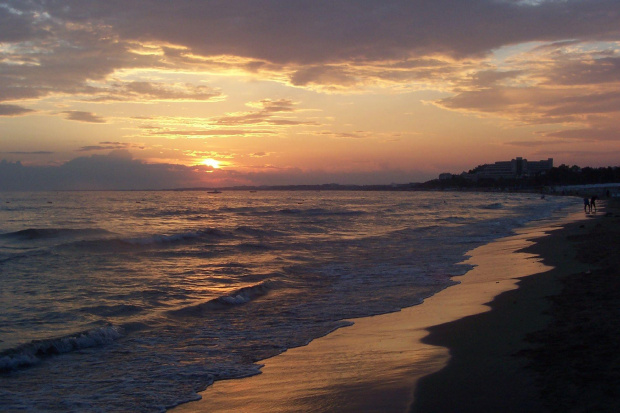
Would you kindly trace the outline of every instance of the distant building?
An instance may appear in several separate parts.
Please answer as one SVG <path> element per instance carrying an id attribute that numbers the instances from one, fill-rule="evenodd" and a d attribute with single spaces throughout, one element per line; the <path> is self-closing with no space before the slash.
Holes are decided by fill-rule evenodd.
<path id="1" fill-rule="evenodd" d="M 515 179 L 532 176 L 550 170 L 553 166 L 553 159 L 551 158 L 544 160 L 527 162 L 529 160 L 518 157 L 509 161 L 502 161 L 491 164 L 484 165 L 482 169 L 477 172 L 478 178 L 485 178 L 498 179 L 502 178 L 507 179 Z"/>

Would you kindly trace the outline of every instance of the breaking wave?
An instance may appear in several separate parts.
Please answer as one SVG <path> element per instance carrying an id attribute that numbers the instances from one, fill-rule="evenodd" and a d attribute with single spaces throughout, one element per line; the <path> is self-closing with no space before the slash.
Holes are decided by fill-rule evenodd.
<path id="1" fill-rule="evenodd" d="M 126 243 L 136 245 L 167 244 L 194 239 L 198 239 L 212 236 L 217 237 L 222 237 L 226 235 L 224 232 L 217 229 L 209 228 L 208 229 L 196 231 L 174 234 L 169 235 L 159 234 L 144 237 L 128 238 L 121 239 L 120 241 Z"/>
<path id="2" fill-rule="evenodd" d="M 35 340 L 12 349 L 8 349 L 0 352 L 0 372 L 4 373 L 32 366 L 51 356 L 68 353 L 77 350 L 109 344 L 123 336 L 122 328 L 113 325 L 109 325 L 104 327 L 94 329 L 63 337 L 43 340 Z"/>
<path id="3" fill-rule="evenodd" d="M 169 311 L 168 314 L 175 316 L 200 316 L 207 312 L 220 309 L 224 309 L 245 304 L 259 297 L 266 295 L 273 289 L 274 283 L 270 281 L 265 281 L 255 285 L 238 289 L 230 294 L 218 297 L 209 301 L 175 310 Z"/>
<path id="4" fill-rule="evenodd" d="M 28 240 L 33 240 L 55 238 L 68 238 L 89 237 L 110 234 L 110 232 L 103 229 L 97 228 L 71 229 L 67 228 L 31 228 L 23 230 L 2 234 L 0 234 L 0 237 L 9 239 Z"/>

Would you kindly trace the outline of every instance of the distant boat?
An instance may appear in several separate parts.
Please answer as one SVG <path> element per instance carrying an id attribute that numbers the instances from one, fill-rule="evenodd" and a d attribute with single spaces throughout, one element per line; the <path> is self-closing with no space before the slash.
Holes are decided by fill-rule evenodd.
<path id="1" fill-rule="evenodd" d="M 222 192 L 216 189 L 215 190 L 209 191 L 207 192 L 213 194 L 217 194 L 222 193 Z"/>

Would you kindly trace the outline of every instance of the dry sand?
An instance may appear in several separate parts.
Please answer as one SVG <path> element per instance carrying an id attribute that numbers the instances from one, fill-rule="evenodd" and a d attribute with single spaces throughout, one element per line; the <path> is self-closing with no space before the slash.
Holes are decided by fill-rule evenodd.
<path id="1" fill-rule="evenodd" d="M 620 409 L 620 355 L 617 351 L 620 328 L 620 289 L 619 266 L 620 218 L 616 205 L 607 205 L 607 211 L 599 209 L 597 214 L 553 232 L 551 236 L 539 239 L 524 251 L 541 255 L 544 263 L 554 267 L 551 271 L 524 278 L 519 284 L 519 289 L 501 294 L 490 303 L 492 311 L 431 328 L 431 334 L 423 341 L 451 348 L 452 357 L 446 368 L 425 378 L 418 384 L 412 412 L 616 412 Z M 543 323 L 537 332 L 528 334 L 533 325 Z M 508 339 L 512 334 L 517 340 L 513 342 Z"/>
<path id="2" fill-rule="evenodd" d="M 584 220 L 560 230 L 556 227 L 523 229 L 515 236 L 499 240 L 471 251 L 469 262 L 477 267 L 457 279 L 461 284 L 449 288 L 427 299 L 424 304 L 408 308 L 396 313 L 354 320 L 355 325 L 341 329 L 329 335 L 265 361 L 260 375 L 244 379 L 217 382 L 202 393 L 203 400 L 176 407 L 175 412 L 418 412 L 525 412 L 542 411 L 558 404 L 553 398 L 563 397 L 554 386 L 557 374 L 562 374 L 564 366 L 549 366 L 549 352 L 555 352 L 555 343 L 564 332 L 550 332 L 555 322 L 549 297 L 559 294 L 564 284 L 559 280 L 567 274 L 594 274 L 598 262 L 579 263 L 575 259 L 576 254 L 571 237 L 588 237 L 604 219 L 617 224 L 617 217 L 602 217 L 605 213 L 600 211 L 597 219 Z M 544 264 L 539 254 L 555 269 Z M 539 237 L 535 246 L 531 240 Z M 550 230 L 552 235 L 543 237 Z"/>

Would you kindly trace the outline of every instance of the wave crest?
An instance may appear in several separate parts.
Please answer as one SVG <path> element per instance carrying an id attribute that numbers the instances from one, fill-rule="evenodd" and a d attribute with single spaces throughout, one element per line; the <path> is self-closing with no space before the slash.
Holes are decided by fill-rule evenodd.
<path id="1" fill-rule="evenodd" d="M 269 281 L 265 281 L 252 286 L 242 288 L 235 291 L 230 294 L 218 297 L 209 301 L 175 310 L 169 311 L 169 314 L 175 316 L 200 316 L 207 312 L 215 310 L 228 308 L 245 304 L 253 300 L 269 293 L 273 287 L 273 282 Z"/>
<path id="2" fill-rule="evenodd" d="M 67 353 L 81 349 L 99 346 L 109 344 L 123 336 L 122 328 L 112 325 L 98 328 L 63 337 L 43 340 L 35 340 L 29 343 L 21 345 L 15 348 L 6 350 L 0 352 L 0 372 L 7 372 L 31 366 L 38 363 L 44 359 L 52 356 Z"/>
<path id="3" fill-rule="evenodd" d="M 168 235 L 161 234 L 138 238 L 127 238 L 120 240 L 123 242 L 135 245 L 167 244 L 188 240 L 202 238 L 211 236 L 222 237 L 226 234 L 218 229 L 209 228 L 208 229 L 190 232 Z"/>
<path id="4" fill-rule="evenodd" d="M 69 238 L 74 237 L 95 236 L 109 234 L 111 233 L 106 230 L 98 228 L 85 228 L 81 229 L 61 228 L 28 228 L 28 229 L 2 234 L 0 234 L 0 237 L 5 238 L 9 238 L 23 240 L 33 240 L 55 238 Z"/>

